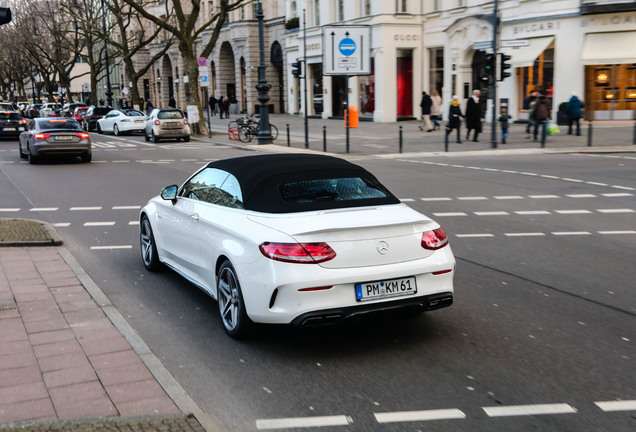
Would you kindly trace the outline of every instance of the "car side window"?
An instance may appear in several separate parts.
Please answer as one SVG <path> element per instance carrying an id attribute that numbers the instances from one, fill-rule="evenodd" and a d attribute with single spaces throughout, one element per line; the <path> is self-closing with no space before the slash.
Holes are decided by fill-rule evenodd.
<path id="1" fill-rule="evenodd" d="M 228 175 L 215 198 L 214 204 L 232 208 L 244 209 L 241 189 L 238 180 L 232 174 Z"/>
<path id="2" fill-rule="evenodd" d="M 181 189 L 179 196 L 196 200 L 213 203 L 219 189 L 229 174 L 225 171 L 214 168 L 205 168 L 187 181 Z"/>

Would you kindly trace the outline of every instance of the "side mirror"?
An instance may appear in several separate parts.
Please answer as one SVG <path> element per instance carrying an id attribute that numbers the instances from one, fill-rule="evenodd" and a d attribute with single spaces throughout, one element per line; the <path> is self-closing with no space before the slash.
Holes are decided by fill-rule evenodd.
<path id="1" fill-rule="evenodd" d="M 170 185 L 172 186 L 167 186 L 163 188 L 160 195 L 162 199 L 166 200 L 170 200 L 175 204 L 177 200 L 176 198 L 177 196 L 178 186 L 176 185 Z"/>

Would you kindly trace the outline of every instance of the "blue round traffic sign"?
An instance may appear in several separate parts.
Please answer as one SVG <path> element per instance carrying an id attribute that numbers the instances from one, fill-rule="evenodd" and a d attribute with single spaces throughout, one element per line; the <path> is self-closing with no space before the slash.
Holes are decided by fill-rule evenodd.
<path id="1" fill-rule="evenodd" d="M 345 56 L 349 56 L 353 55 L 356 49 L 356 44 L 354 40 L 350 38 L 345 38 L 340 41 L 339 46 L 339 51 Z"/>

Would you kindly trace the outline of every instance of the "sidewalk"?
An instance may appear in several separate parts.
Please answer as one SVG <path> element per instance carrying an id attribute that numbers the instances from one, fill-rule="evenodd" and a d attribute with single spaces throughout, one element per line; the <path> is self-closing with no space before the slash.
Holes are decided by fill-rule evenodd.
<path id="1" fill-rule="evenodd" d="M 548 136 L 545 148 L 541 148 L 541 143 L 527 137 L 525 123 L 511 124 L 507 144 L 501 144 L 501 132 L 497 124 L 497 151 L 518 150 L 537 152 L 583 152 L 636 151 L 634 143 L 636 131 L 636 121 L 598 121 L 591 123 L 581 121 L 581 136 L 567 134 L 567 126 L 560 126 L 560 134 Z M 445 124 L 440 122 L 441 128 L 436 131 L 427 133 L 418 128 L 424 125 L 422 121 L 412 120 L 388 123 L 360 121 L 359 128 L 349 128 L 349 153 L 354 156 L 360 155 L 385 157 L 390 155 L 428 153 L 433 154 L 445 154 Z M 343 119 L 330 119 L 308 118 L 308 150 L 322 152 L 325 146 L 324 133 L 326 133 L 326 152 L 347 155 L 346 130 Z M 283 114 L 270 114 L 270 123 L 278 127 L 279 135 L 273 144 L 279 147 L 278 151 L 288 150 L 292 151 L 305 150 L 305 119 L 297 115 Z M 490 123 L 484 123 L 478 142 L 466 139 L 466 127 L 462 123 L 461 136 L 462 144 L 457 144 L 455 131 L 449 136 L 448 153 L 463 153 L 467 151 L 492 151 Z M 241 147 L 259 144 L 255 138 L 250 144 L 230 140 L 227 133 L 229 122 L 241 116 L 233 113 L 229 119 L 219 119 L 218 115 L 211 117 L 212 141 L 216 143 Z M 207 140 L 206 136 L 199 135 L 192 138 L 198 140 Z M 400 153 L 400 130 L 402 134 L 402 150 Z M 289 148 L 287 129 L 289 124 Z M 591 141 L 588 139 L 591 130 Z"/>
<path id="2" fill-rule="evenodd" d="M 224 430 L 212 418 L 203 414 L 63 246 L 55 230 L 44 222 L 14 219 L 0 219 L 0 336 L 0 431 L 140 431 L 208 432 Z"/>

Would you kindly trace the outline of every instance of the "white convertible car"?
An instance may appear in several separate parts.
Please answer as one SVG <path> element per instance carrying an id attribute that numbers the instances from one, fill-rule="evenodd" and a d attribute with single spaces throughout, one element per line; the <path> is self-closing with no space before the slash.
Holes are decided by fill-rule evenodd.
<path id="1" fill-rule="evenodd" d="M 140 239 L 142 260 L 147 270 L 154 271 L 167 265 L 217 300 L 223 325 L 230 336 L 239 338 L 246 335 L 253 323 L 276 323 L 303 326 L 335 323 L 362 314 L 402 308 L 420 312 L 452 305 L 455 260 L 444 231 L 439 224 L 402 203 L 365 169 L 342 159 L 322 155 L 290 154 L 269 154 L 235 158 L 211 162 L 191 176 L 182 186 L 167 186 L 142 209 L 140 215 Z"/>

